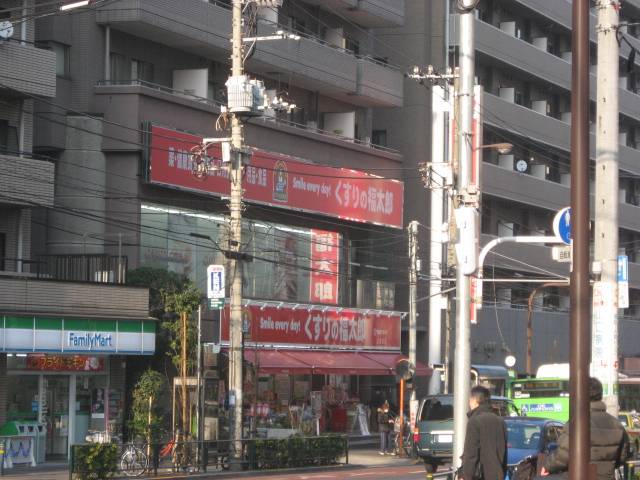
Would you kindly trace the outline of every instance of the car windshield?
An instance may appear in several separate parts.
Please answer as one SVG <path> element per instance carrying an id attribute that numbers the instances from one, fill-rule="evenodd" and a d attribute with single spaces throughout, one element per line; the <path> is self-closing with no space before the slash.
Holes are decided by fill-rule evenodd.
<path id="1" fill-rule="evenodd" d="M 506 422 L 507 430 L 507 438 L 508 448 L 521 449 L 538 449 L 542 430 L 542 426 L 530 423 L 520 422 Z"/>
<path id="2" fill-rule="evenodd" d="M 432 421 L 453 420 L 453 410 L 452 399 L 431 399 L 426 401 L 422 411 L 421 421 Z"/>

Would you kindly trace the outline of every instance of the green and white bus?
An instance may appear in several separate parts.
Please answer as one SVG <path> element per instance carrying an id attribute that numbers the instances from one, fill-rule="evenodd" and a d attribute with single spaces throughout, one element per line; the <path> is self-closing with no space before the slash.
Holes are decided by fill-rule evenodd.
<path id="1" fill-rule="evenodd" d="M 548 418 L 565 422 L 569 421 L 569 379 L 568 364 L 550 364 L 548 365 L 541 365 L 535 377 L 514 380 L 511 384 L 511 395 L 514 403 L 524 416 Z"/>

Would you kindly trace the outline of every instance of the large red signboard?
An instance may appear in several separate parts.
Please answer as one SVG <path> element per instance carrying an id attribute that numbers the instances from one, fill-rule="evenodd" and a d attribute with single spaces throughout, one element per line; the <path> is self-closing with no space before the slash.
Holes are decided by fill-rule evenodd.
<path id="1" fill-rule="evenodd" d="M 334 348 L 400 351 L 401 327 L 401 314 L 390 313 L 379 314 L 348 309 L 323 311 L 323 307 L 312 309 L 308 306 L 249 305 L 243 308 L 243 322 L 248 330 L 245 336 L 245 343 L 273 346 L 305 346 L 319 348 Z M 224 343 L 229 343 L 229 305 L 222 310 L 220 340 Z"/>
<path id="2" fill-rule="evenodd" d="M 339 246 L 340 236 L 337 232 L 333 232 L 320 230 L 311 230 L 311 267 L 310 290 L 310 302 L 315 303 L 338 304 L 339 268 L 339 257 L 340 251 Z"/>
<path id="3" fill-rule="evenodd" d="M 246 168 L 243 182 L 244 194 L 246 201 L 314 213 L 360 222 L 373 223 L 402 229 L 403 211 L 403 182 L 380 178 L 360 171 L 307 164 L 295 161 L 286 156 L 254 150 L 250 165 Z M 230 188 L 227 173 L 223 170 L 213 173 L 204 180 L 199 180 L 191 174 L 191 161 L 189 153 L 192 147 L 201 143 L 202 137 L 152 125 L 149 156 L 149 182 L 219 196 L 229 196 Z M 211 158 L 221 158 L 220 144 L 213 144 L 207 152 Z"/>

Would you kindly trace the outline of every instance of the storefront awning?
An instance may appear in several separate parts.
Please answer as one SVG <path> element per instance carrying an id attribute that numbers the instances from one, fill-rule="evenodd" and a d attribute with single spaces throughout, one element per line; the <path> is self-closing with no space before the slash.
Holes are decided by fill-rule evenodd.
<path id="1" fill-rule="evenodd" d="M 407 357 L 397 352 L 379 352 L 335 351 L 301 350 L 245 349 L 244 354 L 245 361 L 258 367 L 259 372 L 265 374 L 294 374 L 298 375 L 311 374 L 322 375 L 329 374 L 352 375 L 395 375 L 395 368 L 398 361 Z M 427 376 L 432 374 L 432 369 L 418 361 L 416 368 L 416 376 Z"/>
<path id="2" fill-rule="evenodd" d="M 244 354 L 244 360 L 252 365 L 257 366 L 260 373 L 267 374 L 290 374 L 303 375 L 312 373 L 312 369 L 308 364 L 304 363 L 289 355 L 279 350 L 271 350 L 259 349 L 257 350 L 245 349 Z"/>

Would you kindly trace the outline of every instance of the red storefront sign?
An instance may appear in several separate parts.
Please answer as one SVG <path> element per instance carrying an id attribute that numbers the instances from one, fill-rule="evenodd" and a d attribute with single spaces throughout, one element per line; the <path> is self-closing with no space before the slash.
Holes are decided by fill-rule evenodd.
<path id="1" fill-rule="evenodd" d="M 322 311 L 323 307 L 307 310 L 313 306 L 283 306 L 279 308 L 277 305 L 251 305 L 243 307 L 243 323 L 247 331 L 244 343 L 274 346 L 303 346 L 321 348 L 365 349 L 374 350 L 385 350 L 400 351 L 401 317 L 399 313 L 366 313 L 362 311 L 344 309 L 339 312 L 335 310 Z M 222 310 L 220 339 L 222 343 L 229 343 L 229 305 Z"/>
<path id="2" fill-rule="evenodd" d="M 340 234 L 336 232 L 317 230 L 311 230 L 311 257 L 310 300 L 313 303 L 317 303 L 338 304 L 340 249 Z"/>
<path id="3" fill-rule="evenodd" d="M 29 354 L 27 357 L 26 367 L 28 370 L 47 371 L 83 371 L 87 372 L 102 371 L 104 368 L 104 358 L 76 355 L 57 355 Z"/>
<path id="4" fill-rule="evenodd" d="M 403 182 L 381 178 L 360 171 L 307 164 L 295 161 L 286 156 L 254 150 L 250 165 L 246 167 L 243 183 L 245 199 L 250 202 L 325 215 L 347 220 L 378 224 L 402 229 L 403 213 Z M 192 147 L 201 143 L 202 137 L 156 126 L 151 126 L 149 153 L 149 179 L 151 183 L 218 196 L 229 196 L 230 188 L 227 173 L 223 170 L 214 172 L 202 181 L 192 175 L 190 153 Z M 221 159 L 221 146 L 215 143 L 208 150 L 208 155 L 215 159 Z"/>

